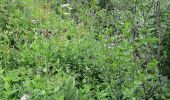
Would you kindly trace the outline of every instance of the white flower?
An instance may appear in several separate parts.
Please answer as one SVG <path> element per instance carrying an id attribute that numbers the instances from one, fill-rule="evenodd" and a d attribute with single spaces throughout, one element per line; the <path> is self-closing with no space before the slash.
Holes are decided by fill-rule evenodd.
<path id="1" fill-rule="evenodd" d="M 40 22 L 38 21 L 40 20 L 31 20 L 31 22 L 35 24 Z"/>
<path id="2" fill-rule="evenodd" d="M 26 94 L 24 95 L 19 99 L 22 100 L 29 100 L 29 98 L 30 96 Z"/>
<path id="3" fill-rule="evenodd" d="M 67 7 L 71 4 L 64 4 L 60 6 L 63 8 Z"/>

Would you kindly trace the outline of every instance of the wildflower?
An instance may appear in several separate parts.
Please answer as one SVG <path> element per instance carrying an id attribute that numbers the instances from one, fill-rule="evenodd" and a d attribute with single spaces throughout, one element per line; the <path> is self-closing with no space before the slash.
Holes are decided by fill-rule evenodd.
<path id="1" fill-rule="evenodd" d="M 22 100 L 29 100 L 30 96 L 26 94 L 25 94 L 19 99 Z"/>
<path id="2" fill-rule="evenodd" d="M 69 6 L 71 4 L 64 4 L 60 6 L 63 8 L 65 8 Z"/>

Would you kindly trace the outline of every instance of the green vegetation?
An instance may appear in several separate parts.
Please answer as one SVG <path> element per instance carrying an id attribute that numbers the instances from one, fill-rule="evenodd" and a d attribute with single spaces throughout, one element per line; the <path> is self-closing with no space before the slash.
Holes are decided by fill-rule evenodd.
<path id="1" fill-rule="evenodd" d="M 29 100 L 165 100 L 170 99 L 170 83 L 168 78 L 170 78 L 170 20 L 170 0 L 0 0 L 0 100 L 17 100 L 21 98 L 25 95 L 29 96 Z"/>

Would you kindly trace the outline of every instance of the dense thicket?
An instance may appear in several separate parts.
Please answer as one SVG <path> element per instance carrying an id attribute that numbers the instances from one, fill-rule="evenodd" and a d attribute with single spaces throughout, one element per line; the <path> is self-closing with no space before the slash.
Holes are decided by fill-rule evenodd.
<path id="1" fill-rule="evenodd" d="M 165 100 L 170 99 L 170 84 L 168 79 L 170 76 L 170 68 L 169 64 L 170 50 L 170 4 L 169 0 L 1 0 L 0 3 L 0 82 L 0 98 L 7 100 L 16 99 L 29 96 L 29 99 L 38 100 L 93 100 L 142 100 Z"/>

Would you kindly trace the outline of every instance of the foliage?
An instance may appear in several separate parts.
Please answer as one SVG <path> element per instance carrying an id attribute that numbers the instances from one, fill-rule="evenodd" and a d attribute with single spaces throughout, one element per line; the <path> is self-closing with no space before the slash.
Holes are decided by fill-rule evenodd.
<path id="1" fill-rule="evenodd" d="M 114 100 L 136 100 L 141 99 L 148 100 L 165 100 L 170 98 L 169 80 L 164 76 L 169 74 L 169 36 L 169 17 L 168 8 L 170 3 L 169 1 L 149 0 L 131 0 L 127 1 L 121 0 L 43 0 L 2 0 L 0 3 L 0 28 L 0 73 L 0 98 L 7 100 L 19 99 L 25 94 L 29 95 L 31 99 L 40 100 L 38 99 L 47 100 Z"/>

